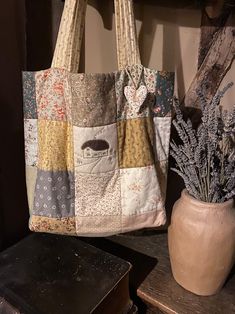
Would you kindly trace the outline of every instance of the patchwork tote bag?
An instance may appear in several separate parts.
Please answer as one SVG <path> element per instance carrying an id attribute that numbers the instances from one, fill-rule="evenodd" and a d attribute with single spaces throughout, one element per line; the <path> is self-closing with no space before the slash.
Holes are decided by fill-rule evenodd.
<path id="1" fill-rule="evenodd" d="M 85 0 L 66 0 L 51 68 L 36 72 L 23 72 L 26 179 L 30 218 L 29 226 L 32 231 L 84 236 L 103 236 L 121 233 L 143 228 L 156 227 L 165 223 L 166 219 L 164 203 L 165 199 L 171 119 L 171 107 L 173 91 L 174 74 L 148 69 L 141 65 L 137 41 L 132 0 L 115 0 L 115 7 L 118 71 L 106 74 L 91 74 L 77 73 L 78 69 L 85 13 L 87 4 Z"/>

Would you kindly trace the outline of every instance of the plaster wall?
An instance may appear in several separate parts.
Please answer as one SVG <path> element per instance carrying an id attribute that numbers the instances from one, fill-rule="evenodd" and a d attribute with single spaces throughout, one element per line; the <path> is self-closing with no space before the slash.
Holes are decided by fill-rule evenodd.
<path id="1" fill-rule="evenodd" d="M 200 10 L 191 4 L 190 1 L 179 1 L 177 7 L 174 1 L 146 1 L 135 1 L 135 14 L 142 62 L 144 66 L 156 69 L 163 70 L 175 71 L 176 75 L 176 92 L 181 99 L 188 89 L 197 71 L 197 66 L 198 50 L 200 38 L 200 30 L 201 14 Z M 87 10 L 84 44 L 84 53 L 81 60 L 81 71 L 90 72 L 109 72 L 117 69 L 115 26 L 112 1 L 90 0 Z M 226 106 L 235 104 L 235 86 L 228 91 L 222 103 Z M 235 80 L 235 62 L 232 67 L 221 84 L 221 88 L 228 82 Z"/>

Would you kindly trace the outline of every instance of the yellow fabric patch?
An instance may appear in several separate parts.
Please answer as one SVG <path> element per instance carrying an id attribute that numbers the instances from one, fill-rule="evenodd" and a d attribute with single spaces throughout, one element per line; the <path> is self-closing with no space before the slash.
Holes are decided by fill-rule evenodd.
<path id="1" fill-rule="evenodd" d="M 29 222 L 29 227 L 31 231 L 38 232 L 43 232 L 60 234 L 71 235 L 76 235 L 76 228 L 75 217 L 70 217 L 64 218 L 58 219 L 60 218 L 51 218 L 42 216 L 38 216 L 32 215 Z"/>
<path id="2" fill-rule="evenodd" d="M 136 119 L 122 120 L 117 123 L 118 131 L 118 142 L 119 164 L 120 168 L 124 168 L 143 167 L 148 166 L 154 164 L 154 157 L 153 144 L 154 134 L 152 122 L 151 118 L 140 118 Z"/>
<path id="3" fill-rule="evenodd" d="M 39 158 L 38 163 L 38 167 L 43 170 L 49 170 L 53 171 L 62 170 L 74 170 L 73 145 L 73 140 L 72 127 L 69 123 L 62 121 L 56 121 L 38 120 L 38 156 Z"/>

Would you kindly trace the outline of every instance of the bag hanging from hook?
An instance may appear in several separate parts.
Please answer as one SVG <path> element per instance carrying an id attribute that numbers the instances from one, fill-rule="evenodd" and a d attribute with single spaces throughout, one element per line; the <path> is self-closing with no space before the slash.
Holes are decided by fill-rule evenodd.
<path id="1" fill-rule="evenodd" d="M 36 72 L 23 72 L 24 96 L 25 152 L 27 189 L 30 212 L 29 228 L 33 231 L 85 236 L 105 236 L 145 228 L 156 227 L 165 223 L 165 197 L 167 176 L 171 119 L 171 106 L 173 93 L 174 77 L 173 73 L 148 69 L 141 65 L 134 18 L 132 0 L 115 0 L 115 11 L 118 65 L 119 71 L 107 74 L 93 74 L 77 73 L 78 69 L 87 2 L 86 0 L 66 0 L 51 68 Z"/>

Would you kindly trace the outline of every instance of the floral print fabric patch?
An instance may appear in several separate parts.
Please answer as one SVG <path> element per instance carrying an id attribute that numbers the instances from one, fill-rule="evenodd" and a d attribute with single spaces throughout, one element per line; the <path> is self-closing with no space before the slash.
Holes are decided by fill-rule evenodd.
<path id="1" fill-rule="evenodd" d="M 157 73 L 156 88 L 156 101 L 152 109 L 154 116 L 164 117 L 168 115 L 170 115 L 173 101 L 174 85 L 174 73 L 170 72 L 162 71 Z"/>
<path id="2" fill-rule="evenodd" d="M 155 157 L 156 161 L 166 160 L 168 159 L 169 151 L 169 146 L 171 127 L 171 117 L 154 117 L 153 119 L 155 131 L 154 133 L 155 135 L 155 142 L 154 146 L 155 150 Z"/>
<path id="3" fill-rule="evenodd" d="M 37 166 L 38 156 L 38 137 L 37 120 L 35 119 L 25 119 L 24 122 L 24 127 L 25 147 L 25 160 L 26 166 Z"/>
<path id="4" fill-rule="evenodd" d="M 23 88 L 24 114 L 24 119 L 37 119 L 37 107 L 36 102 L 35 83 L 35 72 L 23 72 L 22 75 L 23 84 Z"/>
<path id="5" fill-rule="evenodd" d="M 74 217 L 75 201 L 75 189 L 74 176 L 72 172 L 60 171 L 56 172 L 39 170 L 37 175 L 37 179 L 35 189 L 36 193 L 35 193 L 33 213 L 34 215 L 58 218 L 67 217 Z"/>
<path id="6" fill-rule="evenodd" d="M 121 179 L 122 193 L 121 198 L 123 211 L 123 215 L 132 215 L 141 214 L 158 209 L 162 209 L 164 205 L 162 199 L 161 192 L 155 168 L 155 166 L 148 166 L 150 167 L 139 168 L 121 169 Z"/>
<path id="7" fill-rule="evenodd" d="M 36 232 L 47 232 L 51 233 L 69 235 L 73 235 L 73 236 L 77 235 L 75 217 L 52 218 L 51 217 L 43 216 L 39 216 L 33 215 L 30 217 L 29 226 L 30 230 Z"/>
<path id="8" fill-rule="evenodd" d="M 61 70 L 55 69 L 52 71 L 51 69 L 39 72 L 35 75 L 36 83 L 36 96 L 37 104 L 38 118 L 44 120 L 67 121 L 71 121 L 71 110 L 69 106 L 70 104 L 68 100 L 66 99 L 68 91 L 67 76 L 67 72 Z"/>
<path id="9" fill-rule="evenodd" d="M 121 192 L 120 178 L 119 171 L 117 170 L 104 173 L 94 174 L 81 174 L 75 171 L 76 200 L 75 202 L 76 210 L 75 214 L 79 217 L 82 216 L 116 216 L 121 214 L 121 200 L 120 196 Z"/>

